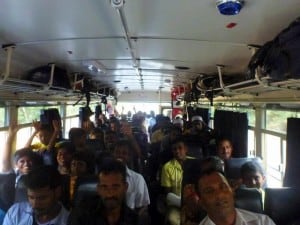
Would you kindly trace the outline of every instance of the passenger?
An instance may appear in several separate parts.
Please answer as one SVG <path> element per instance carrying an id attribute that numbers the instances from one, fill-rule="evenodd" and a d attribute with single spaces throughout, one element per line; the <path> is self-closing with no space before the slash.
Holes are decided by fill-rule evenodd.
<path id="1" fill-rule="evenodd" d="M 187 156 L 188 148 L 185 142 L 181 137 L 173 141 L 172 147 L 173 155 L 173 159 L 168 162 L 163 166 L 161 176 L 161 185 L 165 190 L 167 194 L 166 200 L 169 206 L 168 205 L 167 219 L 170 223 L 170 224 L 174 225 L 180 224 L 180 210 L 181 192 L 183 173 L 183 162 L 188 158 Z"/>
<path id="2" fill-rule="evenodd" d="M 71 171 L 70 182 L 69 191 L 70 189 L 70 201 L 72 202 L 74 198 L 74 195 L 76 191 L 79 184 L 85 182 L 85 180 L 89 180 L 95 177 L 94 172 L 95 174 L 95 163 L 92 155 L 87 153 L 87 152 L 80 151 L 73 154 L 71 162 L 71 166 L 70 171 Z"/>
<path id="3" fill-rule="evenodd" d="M 58 172 L 56 168 L 52 166 L 43 166 L 33 170 L 26 176 L 25 180 L 25 185 L 27 189 L 28 202 L 24 202 L 16 203 L 8 210 L 4 219 L 3 225 L 13 225 L 44 224 L 63 225 L 67 224 L 67 219 L 70 213 L 63 207 L 59 201 L 61 194 L 61 176 Z"/>
<path id="4" fill-rule="evenodd" d="M 5 215 L 5 211 L 0 208 L 0 224 L 2 225 L 3 223 L 3 222 Z"/>
<path id="5" fill-rule="evenodd" d="M 149 115 L 147 116 L 148 122 L 148 133 L 151 138 L 152 133 L 152 129 L 156 123 L 155 114 L 156 113 L 152 110 L 151 110 Z"/>
<path id="6" fill-rule="evenodd" d="M 265 183 L 265 174 L 264 170 L 261 165 L 257 162 L 253 161 L 249 162 L 244 163 L 241 168 L 241 172 L 242 184 L 244 185 L 248 188 L 256 188 L 261 192 L 262 196 L 262 202 L 264 202 L 265 192 L 264 193 Z"/>
<path id="7" fill-rule="evenodd" d="M 231 158 L 232 156 L 233 151 L 233 147 L 232 143 L 229 139 L 225 138 L 222 138 L 217 141 L 217 155 L 223 160 L 227 160 Z"/>
<path id="8" fill-rule="evenodd" d="M 181 129 L 182 130 L 183 130 L 184 122 L 181 118 L 175 118 L 172 122 L 173 125 Z"/>
<path id="9" fill-rule="evenodd" d="M 99 154 L 104 151 L 104 132 L 101 130 L 102 129 L 97 127 L 97 128 L 92 129 L 88 135 L 89 136 L 87 140 L 86 141 L 86 145 L 87 149 L 95 154 Z"/>
<path id="10" fill-rule="evenodd" d="M 248 225 L 252 224 L 259 225 L 276 225 L 267 215 L 259 214 L 244 210 L 238 209 L 234 207 L 234 195 L 232 190 L 225 177 L 219 172 L 215 170 L 209 170 L 199 175 L 199 176 L 196 180 L 196 189 L 198 193 L 199 198 L 199 202 L 202 208 L 207 212 L 207 216 L 201 221 L 200 225 L 211 225 L 216 224 L 233 225 Z"/>
<path id="11" fill-rule="evenodd" d="M 194 225 L 199 224 L 201 220 L 205 217 L 206 213 L 201 209 L 199 202 L 199 198 L 195 188 L 194 181 L 198 176 L 201 173 L 205 172 L 203 171 L 216 170 L 224 173 L 224 161 L 216 156 L 210 156 L 201 160 L 200 164 L 195 164 L 191 167 L 189 171 L 184 171 L 184 179 L 186 183 L 183 187 L 181 215 L 181 225 Z"/>
<path id="12" fill-rule="evenodd" d="M 120 121 L 115 117 L 111 117 L 109 121 L 109 127 L 111 131 L 116 132 L 119 136 L 120 130 Z"/>
<path id="13" fill-rule="evenodd" d="M 57 153 L 56 157 L 58 166 L 58 170 L 61 175 L 70 175 L 70 171 L 72 156 L 75 152 L 75 147 L 71 142 L 67 141 L 63 141 L 63 142 L 58 143 L 56 149 L 57 149 Z"/>
<path id="14" fill-rule="evenodd" d="M 211 156 L 204 158 L 201 162 L 201 170 L 202 172 L 205 171 L 214 169 L 223 173 L 225 172 L 224 163 L 224 162 L 220 157 L 216 156 Z"/>
<path id="15" fill-rule="evenodd" d="M 187 136 L 191 143 L 196 143 L 197 147 L 201 149 L 202 155 L 207 156 L 211 155 L 210 152 L 210 145 L 215 139 L 215 133 L 213 129 L 209 128 L 205 122 L 204 122 L 202 117 L 198 115 L 192 117 L 190 123 L 189 127 L 185 129 L 184 134 L 185 135 Z"/>
<path id="16" fill-rule="evenodd" d="M 147 136 L 143 136 L 143 134 L 135 136 L 132 126 L 130 125 L 128 121 L 122 120 L 120 121 L 121 126 L 120 131 L 121 132 L 119 138 L 123 138 L 129 141 L 132 149 L 132 153 L 133 165 L 132 169 L 137 172 L 142 172 L 143 168 L 143 167 L 142 163 L 145 158 L 147 154 L 148 149 L 147 148 Z"/>
<path id="17" fill-rule="evenodd" d="M 11 158 L 13 150 L 12 148 L 12 144 L 19 128 L 16 123 L 12 123 L 9 128 L 6 142 L 4 151 L 2 153 L 2 167 L 0 171 L 1 174 L 8 174 L 12 173 L 16 174 L 16 183 L 17 185 L 18 181 L 22 175 L 26 174 L 30 171 L 35 167 L 42 165 L 42 159 L 38 154 L 34 153 L 31 149 L 27 148 L 20 149 L 15 152 L 14 157 L 14 165 L 12 165 Z"/>
<path id="18" fill-rule="evenodd" d="M 126 167 L 126 180 L 128 184 L 128 188 L 126 194 L 126 202 L 128 207 L 135 210 L 139 213 L 147 211 L 148 206 L 150 202 L 149 194 L 147 185 L 142 175 L 128 168 L 128 166 L 132 160 L 132 149 L 129 141 L 127 140 L 122 140 L 118 142 L 117 141 L 114 152 L 114 157 L 118 160 L 122 162 Z"/>
<path id="19" fill-rule="evenodd" d="M 169 161 L 173 158 L 172 144 L 177 138 L 181 137 L 182 133 L 182 131 L 178 126 L 174 126 L 174 125 L 169 128 L 168 132 L 163 138 L 161 142 L 160 148 L 159 163 L 162 165 Z"/>
<path id="20" fill-rule="evenodd" d="M 69 140 L 75 147 L 76 151 L 87 151 L 86 144 L 87 138 L 87 134 L 84 128 L 78 128 L 74 127 L 70 129 L 69 132 L 68 137 L 69 135 Z"/>
<path id="21" fill-rule="evenodd" d="M 92 139 L 95 140 L 93 139 L 100 140 L 102 143 L 104 139 L 104 134 L 102 130 L 99 128 L 94 128 L 94 130 L 93 128 L 89 134 L 89 139 Z"/>
<path id="22" fill-rule="evenodd" d="M 106 132 L 105 130 L 104 137 L 104 147 L 106 152 L 112 153 L 114 149 L 115 143 L 118 141 L 119 137 L 117 133 L 115 131 L 107 130 Z"/>
<path id="23" fill-rule="evenodd" d="M 98 177 L 98 181 L 97 192 L 99 196 L 99 199 L 90 199 L 88 206 L 84 205 L 73 209 L 71 213 L 69 218 L 68 225 L 96 225 L 100 224 L 107 225 L 119 225 L 123 224 L 130 225 L 138 225 L 138 218 L 136 213 L 127 206 L 126 207 L 125 201 L 128 185 L 126 181 L 126 168 L 121 161 L 113 160 L 106 160 L 102 165 Z"/>
<path id="24" fill-rule="evenodd" d="M 50 165 L 54 165 L 56 161 L 55 158 L 55 146 L 58 140 L 59 136 L 61 132 L 61 121 L 55 120 L 52 121 L 52 126 L 50 125 L 42 124 L 38 121 L 33 121 L 34 132 L 26 143 L 25 148 L 30 148 L 34 151 L 39 153 L 43 158 L 44 162 L 44 164 Z M 32 142 L 35 136 L 37 136 L 39 140 L 39 142 L 32 144 Z"/>
<path id="25" fill-rule="evenodd" d="M 170 118 L 166 116 L 161 116 L 157 115 L 156 120 L 157 122 L 153 128 L 156 131 L 152 131 L 152 134 L 150 139 L 152 144 L 153 143 L 161 142 L 161 141 L 165 135 L 166 134 L 165 129 L 169 127 L 171 123 Z"/>

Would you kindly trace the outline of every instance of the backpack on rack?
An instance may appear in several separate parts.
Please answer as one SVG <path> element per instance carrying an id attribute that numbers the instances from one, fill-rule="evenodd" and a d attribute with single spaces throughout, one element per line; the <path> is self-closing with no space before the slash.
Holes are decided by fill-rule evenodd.
<path id="1" fill-rule="evenodd" d="M 51 66 L 49 65 L 45 65 L 47 66 L 42 66 L 29 71 L 25 78 L 25 79 L 30 81 L 35 82 L 46 84 L 50 81 L 51 75 Z M 71 89 L 70 81 L 67 74 L 67 71 L 63 69 L 56 66 L 55 66 L 54 70 L 52 88 L 58 87 L 67 89 Z"/>
<path id="2" fill-rule="evenodd" d="M 286 28 L 279 33 L 274 39 L 266 43 L 254 54 L 249 63 L 248 68 L 247 79 L 252 79 L 255 75 L 255 71 L 259 66 L 261 69 L 261 74 L 264 76 L 268 76 L 274 80 L 283 80 L 292 78 L 295 79 L 300 79 L 300 17 L 294 21 Z"/>

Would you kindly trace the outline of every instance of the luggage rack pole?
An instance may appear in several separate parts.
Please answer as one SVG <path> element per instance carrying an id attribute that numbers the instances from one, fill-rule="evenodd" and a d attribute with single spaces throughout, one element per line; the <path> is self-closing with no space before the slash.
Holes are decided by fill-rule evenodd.
<path id="1" fill-rule="evenodd" d="M 10 74 L 10 71 L 11 61 L 13 49 L 15 48 L 15 45 L 5 45 L 7 46 L 2 46 L 2 47 L 7 53 L 7 57 L 5 71 L 3 75 L 3 77 L 0 82 L 2 85 L 4 81 L 6 81 Z"/>
<path id="2" fill-rule="evenodd" d="M 255 75 L 254 79 L 258 82 L 258 84 L 263 86 L 264 87 L 268 87 L 269 85 L 263 82 L 260 78 L 262 76 L 260 76 L 258 68 L 256 68 L 255 71 Z M 259 46 L 253 45 L 248 45 L 249 50 L 250 49 L 252 57 L 254 55 L 259 48 Z"/>
<path id="3" fill-rule="evenodd" d="M 219 83 L 222 90 L 226 89 L 225 88 L 222 76 L 222 68 L 224 68 L 224 65 L 217 65 L 218 74 L 219 78 Z"/>
<path id="4" fill-rule="evenodd" d="M 53 85 L 54 72 L 55 68 L 55 64 L 54 63 L 50 63 L 49 66 L 51 66 L 50 78 L 48 84 L 48 88 L 51 88 Z"/>

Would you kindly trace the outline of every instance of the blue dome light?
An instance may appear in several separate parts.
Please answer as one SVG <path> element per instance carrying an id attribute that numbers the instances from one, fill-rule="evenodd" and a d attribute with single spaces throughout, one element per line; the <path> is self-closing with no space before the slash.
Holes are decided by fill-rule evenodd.
<path id="1" fill-rule="evenodd" d="M 243 1 L 239 0 L 220 0 L 218 1 L 217 2 L 217 7 L 219 11 L 222 15 L 235 15 L 239 14 L 239 13 L 243 6 Z"/>

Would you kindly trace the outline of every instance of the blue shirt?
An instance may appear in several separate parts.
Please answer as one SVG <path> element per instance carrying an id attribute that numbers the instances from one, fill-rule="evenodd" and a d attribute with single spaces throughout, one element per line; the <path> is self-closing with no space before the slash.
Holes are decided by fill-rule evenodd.
<path id="1" fill-rule="evenodd" d="M 1 208 L 0 210 L 0 225 L 2 225 L 5 215 L 5 213 Z"/>
<path id="2" fill-rule="evenodd" d="M 30 202 L 18 202 L 20 203 L 15 203 L 7 212 L 4 218 L 4 220 L 3 225 L 32 225 L 33 221 L 33 211 L 29 203 Z M 52 219 L 54 220 L 49 221 L 51 225 L 66 225 L 69 214 L 69 212 L 62 206 L 60 211 L 56 218 Z M 51 221 L 55 221 L 52 224 Z"/>

